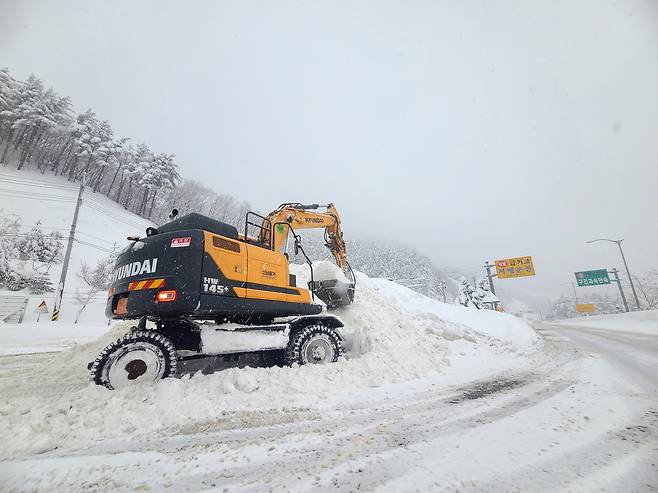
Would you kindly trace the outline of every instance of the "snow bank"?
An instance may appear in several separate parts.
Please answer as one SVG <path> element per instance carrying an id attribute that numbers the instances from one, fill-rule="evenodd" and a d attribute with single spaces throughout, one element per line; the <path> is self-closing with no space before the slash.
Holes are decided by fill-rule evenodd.
<path id="1" fill-rule="evenodd" d="M 644 311 L 614 314 L 592 316 L 561 320 L 553 323 L 560 325 L 578 326 L 598 329 L 647 334 L 654 335 L 658 335 L 658 310 L 651 310 L 649 311 Z"/>
<path id="2" fill-rule="evenodd" d="M 0 452 L 0 457 L 12 457 L 49 450 L 58 447 L 85 447 L 100 439 L 141 435 L 152 432 L 185 433 L 221 427 L 236 412 L 252 426 L 268 415 L 268 410 L 282 408 L 299 411 L 300 416 L 319 416 L 322 408 L 338 404 L 344 394 L 420 378 L 445 375 L 457 368 L 474 373 L 474 378 L 482 377 L 493 368 L 508 368 L 532 353 L 536 339 L 528 326 L 508 315 L 444 305 L 391 282 L 358 274 L 355 304 L 336 313 L 345 321 L 346 357 L 335 364 L 284 368 L 232 368 L 206 376 L 199 374 L 111 391 L 88 383 L 87 365 L 106 344 L 120 336 L 131 324 L 118 324 L 100 339 L 54 355 L 43 356 L 32 368 L 16 366 L 0 374 L 0 434 L 13 437 Z"/>
<path id="3" fill-rule="evenodd" d="M 0 356 L 4 355 L 61 351 L 70 348 L 76 344 L 88 342 L 96 339 L 106 333 L 110 327 L 106 325 L 94 325 L 76 324 L 65 322 L 51 322 L 47 316 L 46 318 L 38 323 L 7 324 L 0 322 Z"/>
<path id="4" fill-rule="evenodd" d="M 364 314 L 370 316 L 384 309 L 382 301 L 393 309 L 393 314 L 386 315 L 397 321 L 409 317 L 413 324 L 416 319 L 439 323 L 451 322 L 460 326 L 464 326 L 481 335 L 491 337 L 518 347 L 523 347 L 534 344 L 537 340 L 537 334 L 524 320 L 511 315 L 490 310 L 478 310 L 457 305 L 443 303 L 437 300 L 423 295 L 411 289 L 389 280 L 369 277 L 357 271 L 356 294 L 355 305 L 339 313 L 350 328 L 369 326 L 363 319 Z M 341 269 L 331 262 L 314 262 L 314 276 L 317 280 L 318 274 L 330 276 L 344 275 Z M 308 265 L 291 265 L 291 272 L 297 275 L 299 286 L 305 286 L 310 278 Z"/>

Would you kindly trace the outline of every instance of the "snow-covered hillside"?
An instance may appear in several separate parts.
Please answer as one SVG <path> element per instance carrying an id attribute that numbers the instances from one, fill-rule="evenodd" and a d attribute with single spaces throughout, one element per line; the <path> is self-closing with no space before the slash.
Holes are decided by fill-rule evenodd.
<path id="1" fill-rule="evenodd" d="M 77 275 L 83 261 L 92 266 L 99 260 L 108 256 L 114 247 L 120 249 L 127 243 L 126 236 L 133 234 L 143 234 L 146 227 L 151 225 L 148 221 L 127 211 L 111 200 L 87 189 L 84 194 L 65 289 L 60 321 L 68 322 L 73 320 L 79 308 L 74 302 L 75 290 L 84 287 Z M 47 176 L 27 170 L 18 172 L 7 168 L 0 168 L 0 215 L 20 218 L 21 232 L 26 231 L 39 221 L 44 232 L 58 231 L 67 237 L 74 211 L 79 187 L 59 177 Z M 54 293 L 33 296 L 25 290 L 16 292 L 0 289 L 0 296 L 18 296 L 30 298 L 24 322 L 32 322 L 36 320 L 35 308 L 40 302 L 45 300 L 49 309 L 53 307 Z M 80 319 L 80 323 L 99 324 L 107 323 L 103 313 L 106 293 L 99 293 L 85 310 Z M 58 285 L 61 268 L 60 264 L 51 267 L 49 274 L 54 286 Z M 44 323 L 43 316 L 40 323 Z"/>
<path id="2" fill-rule="evenodd" d="M 360 395 L 374 389 L 430 377 L 447 382 L 463 381 L 526 366 L 537 345 L 537 338 L 529 325 L 509 315 L 446 305 L 386 280 L 373 279 L 358 273 L 358 288 L 354 304 L 339 313 L 346 323 L 347 358 L 334 364 L 284 368 L 231 368 L 206 376 L 200 374 L 112 391 L 90 384 L 86 366 L 104 345 L 118 337 L 130 324 L 119 324 L 100 339 L 45 358 L 31 369 L 17 368 L 0 376 L 1 413 L 3 417 L 0 433 L 16 437 L 0 453 L 5 458 L 60 448 L 86 447 L 101 439 L 138 437 L 150 432 L 184 433 L 220 425 L 227 415 L 238 410 L 246 412 L 252 426 L 267 415 L 269 409 L 297 409 L 300 415 L 318 413 L 349 395 Z"/>

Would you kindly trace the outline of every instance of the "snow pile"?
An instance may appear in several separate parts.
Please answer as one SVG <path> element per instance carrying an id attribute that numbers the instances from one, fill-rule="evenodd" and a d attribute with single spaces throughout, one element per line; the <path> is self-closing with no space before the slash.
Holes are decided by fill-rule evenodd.
<path id="1" fill-rule="evenodd" d="M 457 369 L 468 371 L 476 377 L 524 363 L 534 350 L 536 338 L 530 327 L 508 315 L 445 305 L 394 283 L 358 274 L 355 304 L 337 313 L 346 322 L 347 357 L 334 364 L 284 368 L 232 368 L 206 376 L 199 374 L 111 391 L 88 383 L 87 363 L 95 357 L 102 347 L 128 329 L 129 324 L 119 324 L 98 340 L 55 355 L 43 356 L 39 364 L 30 369 L 20 368 L 0 374 L 0 433 L 14 438 L 4 444 L 0 457 L 13 457 L 50 450 L 56 447 L 85 447 L 100 439 L 141 435 L 154 432 L 183 433 L 220 428 L 237 412 L 253 426 L 267 417 L 269 410 L 279 408 L 294 409 L 302 417 L 320 417 L 323 408 L 336 405 L 346 393 L 426 377 L 442 377 Z"/>
<path id="2" fill-rule="evenodd" d="M 552 323 L 563 325 L 576 326 L 607 330 L 655 335 L 658 335 L 658 310 L 643 311 L 614 314 L 583 317 L 572 319 L 567 319 Z"/>
<path id="3" fill-rule="evenodd" d="M 331 280 L 336 279 L 343 282 L 348 282 L 348 281 L 343 270 L 333 263 L 328 261 L 313 262 L 314 280 L 318 281 Z M 308 271 L 308 265 L 296 266 L 292 267 L 293 271 L 295 267 L 300 267 L 299 271 L 301 276 L 305 278 L 310 278 L 307 273 Z"/>
<path id="4" fill-rule="evenodd" d="M 374 333 L 372 329 L 377 327 L 377 323 L 368 323 L 364 318 L 380 313 L 399 324 L 430 323 L 436 328 L 447 322 L 452 322 L 451 328 L 461 325 L 480 335 L 489 336 L 517 347 L 525 347 L 538 341 L 535 332 L 521 319 L 510 315 L 489 310 L 466 309 L 462 306 L 443 303 L 399 284 L 385 279 L 370 278 L 362 273 L 357 273 L 355 305 L 339 313 L 350 330 L 356 330 L 360 327 L 372 328 L 366 333 Z M 342 270 L 332 262 L 314 262 L 314 279 L 318 272 L 327 276 L 322 279 L 335 278 L 341 274 L 345 280 Z M 310 278 L 308 266 L 291 264 L 290 269 L 297 277 L 299 286 L 304 286 Z"/>

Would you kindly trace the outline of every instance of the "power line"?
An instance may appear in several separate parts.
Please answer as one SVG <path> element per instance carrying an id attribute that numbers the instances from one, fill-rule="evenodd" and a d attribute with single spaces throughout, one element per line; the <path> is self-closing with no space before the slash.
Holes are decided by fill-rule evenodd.
<path id="1" fill-rule="evenodd" d="M 109 240 L 81 231 L 77 231 L 77 233 L 81 234 L 90 238 L 107 243 L 114 246 L 118 242 Z M 55 227 L 39 224 L 39 228 L 46 229 L 61 231 L 67 231 L 68 228 Z M 27 228 L 32 228 L 33 226 L 22 224 L 16 224 L 17 226 Z M 7 236 L 15 234 L 7 233 L 0 233 Z M 28 233 L 18 233 L 14 235 L 22 235 Z M 67 237 L 62 238 L 67 240 Z"/>
<path id="2" fill-rule="evenodd" d="M 71 198 L 57 198 L 37 197 L 33 197 L 39 201 L 47 201 L 63 203 L 70 203 L 75 201 Z M 0 193 L 0 196 L 6 197 L 10 199 L 18 199 L 25 198 L 25 193 L 17 193 L 10 194 L 4 193 Z"/>
<path id="3" fill-rule="evenodd" d="M 116 250 L 111 249 L 98 245 L 74 238 L 74 242 L 84 245 L 103 251 L 107 253 L 115 253 Z"/>
<path id="4" fill-rule="evenodd" d="M 96 240 L 105 242 L 111 245 L 116 245 L 116 242 L 115 242 L 99 237 L 86 233 L 87 232 L 78 231 L 78 233 Z"/>
<path id="5" fill-rule="evenodd" d="M 116 213 L 95 204 L 94 204 L 87 200 L 82 200 L 86 205 L 92 209 L 102 213 L 118 221 L 130 226 L 141 229 L 146 226 L 143 224 L 135 224 L 137 223 L 125 219 L 121 217 Z M 143 221 L 148 222 L 147 219 Z"/>
<path id="6" fill-rule="evenodd" d="M 52 184 L 58 184 L 56 180 L 48 180 L 39 178 L 31 177 L 23 173 L 18 174 L 5 171 L 0 171 L 0 177 L 7 179 L 21 181 L 27 181 L 40 182 Z M 74 186 L 74 184 L 64 182 L 63 185 L 69 186 Z M 47 176 L 53 176 L 52 174 Z M 61 177 L 63 175 L 58 175 Z"/>
<path id="7" fill-rule="evenodd" d="M 58 185 L 46 182 L 42 182 L 19 180 L 13 180 L 0 177 L 0 182 L 7 184 L 26 185 L 35 187 L 52 189 L 63 190 L 75 190 L 75 186 L 63 185 Z"/>

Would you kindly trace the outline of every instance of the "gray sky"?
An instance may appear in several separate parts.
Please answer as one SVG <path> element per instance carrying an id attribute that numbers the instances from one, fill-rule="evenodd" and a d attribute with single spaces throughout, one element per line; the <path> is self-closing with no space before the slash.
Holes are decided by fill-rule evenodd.
<path id="1" fill-rule="evenodd" d="M 284 201 L 334 202 L 342 213 L 346 234 L 397 237 L 431 257 L 437 263 L 477 272 L 483 260 L 525 255 L 534 256 L 537 278 L 501 281 L 508 290 L 539 296 L 569 294 L 574 270 L 622 265 L 614 244 L 584 245 L 594 237 L 623 237 L 631 268 L 639 272 L 658 265 L 658 3 L 652 1 L 458 2 L 428 1 L 316 2 L 118 1 L 40 2 L 4 0 L 0 1 L 0 63 L 22 79 L 33 72 L 60 93 L 72 97 L 78 111 L 90 107 L 113 124 L 116 134 L 148 143 L 157 151 L 176 153 L 183 175 L 252 202 L 258 209 L 269 210 Z"/>

